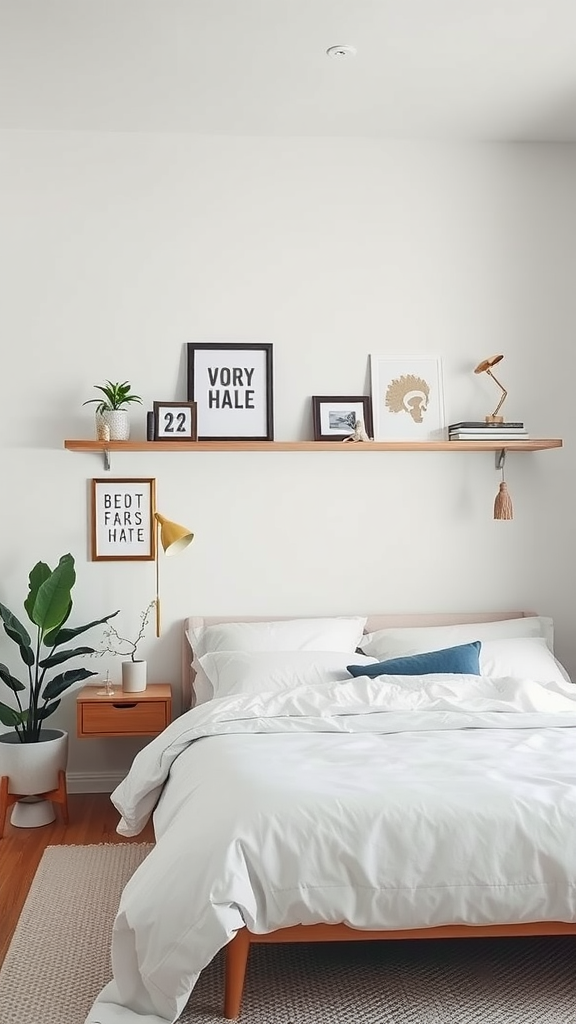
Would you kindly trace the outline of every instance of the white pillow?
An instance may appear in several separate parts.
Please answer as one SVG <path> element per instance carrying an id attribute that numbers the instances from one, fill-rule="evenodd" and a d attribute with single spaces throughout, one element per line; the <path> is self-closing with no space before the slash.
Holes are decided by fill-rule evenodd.
<path id="1" fill-rule="evenodd" d="M 308 650 L 354 652 L 362 636 L 367 617 L 348 617 L 290 619 L 282 620 L 220 623 L 206 626 L 194 626 L 190 621 L 186 633 L 197 659 L 207 653 L 218 651 L 273 651 Z"/>
<path id="2" fill-rule="evenodd" d="M 481 641 L 480 670 L 483 676 L 531 679 L 541 683 L 570 681 L 567 672 L 550 651 L 544 638 L 539 637 Z"/>
<path id="3" fill-rule="evenodd" d="M 359 646 L 364 653 L 381 660 L 429 652 L 479 640 L 481 641 L 535 637 L 544 638 L 550 651 L 553 651 L 553 622 L 551 618 L 536 616 L 527 616 L 522 618 L 487 622 L 424 627 L 404 627 L 384 629 L 367 634 L 361 639 Z"/>
<path id="4" fill-rule="evenodd" d="M 195 657 L 190 665 L 194 674 L 193 686 L 194 700 L 194 708 L 212 699 L 214 695 L 213 687 L 207 675 L 197 659 Z"/>
<path id="5" fill-rule="evenodd" d="M 192 620 L 188 620 L 186 634 L 193 651 L 192 670 L 196 673 L 193 686 L 195 697 L 194 707 L 200 705 L 213 697 L 212 686 L 200 663 L 201 657 L 210 652 L 239 650 L 243 651 L 306 650 L 355 652 L 363 635 L 363 631 L 367 620 L 365 616 L 292 619 L 267 621 L 221 623 L 205 626 L 201 622 L 196 626 Z"/>
<path id="6" fill-rule="evenodd" d="M 300 650 L 296 651 L 264 651 L 248 652 L 244 651 L 214 652 L 203 655 L 200 659 L 200 665 L 213 689 L 213 696 L 217 698 L 239 694 L 255 694 L 263 692 L 281 692 L 302 685 L 319 685 L 351 679 L 346 667 L 350 662 L 350 653 Z M 358 664 L 375 664 L 375 658 L 355 654 L 354 662 Z"/>

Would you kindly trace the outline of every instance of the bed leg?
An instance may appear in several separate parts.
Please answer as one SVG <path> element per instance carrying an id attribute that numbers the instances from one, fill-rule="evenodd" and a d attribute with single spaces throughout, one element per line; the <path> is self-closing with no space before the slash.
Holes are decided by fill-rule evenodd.
<path id="1" fill-rule="evenodd" d="M 224 1017 L 228 1020 L 234 1020 L 239 1017 L 240 1013 L 245 978 L 250 947 L 250 940 L 248 928 L 241 928 L 226 947 L 225 980 Z"/>

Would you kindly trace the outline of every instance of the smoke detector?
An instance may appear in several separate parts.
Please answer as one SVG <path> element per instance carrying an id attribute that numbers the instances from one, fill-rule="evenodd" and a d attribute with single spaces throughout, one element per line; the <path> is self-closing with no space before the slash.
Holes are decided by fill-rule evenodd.
<path id="1" fill-rule="evenodd" d="M 343 60 L 355 56 L 357 52 L 355 47 L 348 45 L 337 45 L 327 48 L 326 54 L 330 57 Z"/>

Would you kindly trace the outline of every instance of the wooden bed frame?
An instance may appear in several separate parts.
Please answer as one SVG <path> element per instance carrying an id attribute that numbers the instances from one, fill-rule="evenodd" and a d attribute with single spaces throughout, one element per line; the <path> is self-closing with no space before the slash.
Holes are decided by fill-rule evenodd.
<path id="1" fill-rule="evenodd" d="M 246 928 L 240 929 L 226 947 L 224 1017 L 229 1020 L 239 1018 L 250 949 L 254 943 L 267 943 L 433 939 L 576 935 L 576 923 L 547 921 L 519 924 L 475 926 L 456 925 L 400 930 L 361 930 L 351 928 L 344 924 L 301 925 L 279 929 L 265 934 L 252 933 Z M 534 615 L 534 612 L 510 612 L 403 615 L 370 615 L 367 620 L 366 632 L 387 628 L 447 625 L 497 621 Z M 193 673 L 191 667 L 190 646 L 184 630 L 183 653 L 183 698 L 184 710 L 193 705 Z M 216 616 L 201 618 L 192 617 L 184 624 L 205 625 L 239 621 L 271 621 L 289 617 L 269 616 Z"/>

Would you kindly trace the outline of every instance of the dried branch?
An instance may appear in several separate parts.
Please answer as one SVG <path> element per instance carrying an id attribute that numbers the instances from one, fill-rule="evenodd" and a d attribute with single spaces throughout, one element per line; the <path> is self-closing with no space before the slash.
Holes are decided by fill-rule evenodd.
<path id="1" fill-rule="evenodd" d="M 124 656 L 134 661 L 139 643 L 143 639 L 152 611 L 156 603 L 154 598 L 144 611 L 140 612 L 140 628 L 134 640 L 121 636 L 116 628 L 111 623 L 104 631 L 100 649 L 94 652 L 93 657 L 100 657 L 107 654 Z"/>

